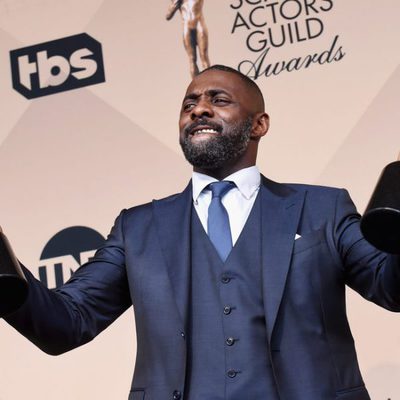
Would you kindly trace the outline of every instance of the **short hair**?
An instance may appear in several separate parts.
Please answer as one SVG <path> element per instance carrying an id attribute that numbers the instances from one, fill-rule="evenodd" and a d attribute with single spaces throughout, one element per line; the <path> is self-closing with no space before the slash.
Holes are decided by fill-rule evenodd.
<path id="1" fill-rule="evenodd" d="M 261 102 L 263 111 L 265 107 L 265 103 L 263 95 L 259 87 L 255 82 L 255 81 L 250 78 L 239 71 L 238 70 L 228 66 L 220 64 L 215 64 L 201 71 L 198 75 L 200 75 L 204 73 L 205 72 L 212 70 L 216 70 L 225 72 L 229 72 L 234 74 L 241 78 L 241 79 L 250 89 L 254 90 L 256 94 L 259 98 Z"/>

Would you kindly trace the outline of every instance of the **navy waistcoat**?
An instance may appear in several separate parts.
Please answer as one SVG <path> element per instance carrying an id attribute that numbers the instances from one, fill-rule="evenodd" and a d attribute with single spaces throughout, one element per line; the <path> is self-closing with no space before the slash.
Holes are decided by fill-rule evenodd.
<path id="1" fill-rule="evenodd" d="M 258 197 L 241 234 L 225 263 L 222 262 L 203 228 L 195 210 L 192 210 L 191 233 L 191 275 L 189 329 L 189 345 L 185 400 L 277 400 L 276 388 L 269 358 L 264 312 L 261 278 L 261 203 Z"/>

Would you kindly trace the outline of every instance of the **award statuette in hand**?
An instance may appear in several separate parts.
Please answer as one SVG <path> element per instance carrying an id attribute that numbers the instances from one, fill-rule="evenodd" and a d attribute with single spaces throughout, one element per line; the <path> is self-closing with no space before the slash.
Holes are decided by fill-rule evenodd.
<path id="1" fill-rule="evenodd" d="M 0 227 L 0 317 L 4 317 L 14 312 L 23 304 L 27 297 L 28 293 L 28 284 L 18 261 L 6 237 Z"/>
<path id="2" fill-rule="evenodd" d="M 381 175 L 365 212 L 361 220 L 361 230 L 366 239 L 377 248 L 388 253 L 396 254 L 400 254 L 400 155 L 399 160 L 386 166 Z"/>

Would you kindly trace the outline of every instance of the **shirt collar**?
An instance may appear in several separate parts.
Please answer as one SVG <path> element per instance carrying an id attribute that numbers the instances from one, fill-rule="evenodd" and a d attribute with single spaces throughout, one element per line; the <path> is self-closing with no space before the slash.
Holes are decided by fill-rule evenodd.
<path id="1" fill-rule="evenodd" d="M 259 170 L 258 170 L 257 166 L 252 166 L 240 170 L 223 179 L 225 181 L 233 181 L 241 193 L 246 199 L 250 199 L 254 192 L 259 188 L 261 179 Z M 196 172 L 192 172 L 192 184 L 193 200 L 196 202 L 201 193 L 205 188 L 209 184 L 218 180 L 210 176 Z"/>

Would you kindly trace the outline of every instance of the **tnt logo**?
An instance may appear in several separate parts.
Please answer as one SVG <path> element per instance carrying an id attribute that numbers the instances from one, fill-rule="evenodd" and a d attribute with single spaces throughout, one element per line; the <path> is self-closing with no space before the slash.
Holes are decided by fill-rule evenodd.
<path id="1" fill-rule="evenodd" d="M 90 228 L 82 226 L 75 226 L 62 230 L 51 238 L 44 248 L 40 257 L 40 265 L 38 269 L 40 281 L 49 288 L 55 288 L 60 286 L 69 279 L 79 266 L 90 260 L 93 256 L 96 250 L 104 244 L 105 238 L 96 231 Z"/>
<path id="2" fill-rule="evenodd" d="M 11 51 L 10 56 L 13 88 L 25 97 L 30 99 L 100 83 L 105 81 L 104 69 L 101 44 L 86 33 L 80 34 Z"/>

